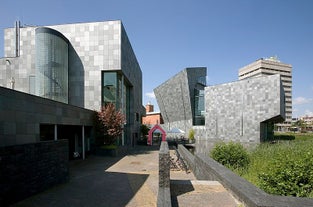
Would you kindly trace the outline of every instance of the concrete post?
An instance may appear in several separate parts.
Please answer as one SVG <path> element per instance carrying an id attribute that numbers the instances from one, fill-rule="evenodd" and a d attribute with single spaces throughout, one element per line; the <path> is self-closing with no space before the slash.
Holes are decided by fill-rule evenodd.
<path id="1" fill-rule="evenodd" d="M 55 123 L 54 128 L 54 140 L 57 141 L 57 125 Z"/>

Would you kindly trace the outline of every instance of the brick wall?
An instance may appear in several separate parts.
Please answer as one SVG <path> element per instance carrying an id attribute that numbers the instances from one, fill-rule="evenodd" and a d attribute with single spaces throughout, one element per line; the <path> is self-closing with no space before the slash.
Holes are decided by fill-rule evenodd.
<path id="1" fill-rule="evenodd" d="M 60 140 L 56 141 L 50 141 L 20 145 L 1 147 L 0 148 L 0 206 L 6 206 L 10 204 L 26 198 L 36 193 L 43 191 L 52 186 L 68 181 L 69 177 L 68 148 L 68 140 Z"/>

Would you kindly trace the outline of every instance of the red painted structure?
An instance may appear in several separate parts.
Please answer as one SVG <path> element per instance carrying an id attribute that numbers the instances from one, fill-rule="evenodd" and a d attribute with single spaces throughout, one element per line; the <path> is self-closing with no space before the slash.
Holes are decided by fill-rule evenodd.
<path id="1" fill-rule="evenodd" d="M 162 135 L 162 141 L 166 141 L 166 133 L 161 126 L 156 124 L 154 127 L 149 130 L 147 143 L 148 145 L 152 145 L 153 132 L 157 130 L 160 130 Z"/>

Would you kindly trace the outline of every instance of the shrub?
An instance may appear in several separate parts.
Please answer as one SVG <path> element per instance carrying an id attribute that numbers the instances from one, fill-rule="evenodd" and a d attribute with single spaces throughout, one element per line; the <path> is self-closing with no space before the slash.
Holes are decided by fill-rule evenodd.
<path id="1" fill-rule="evenodd" d="M 107 104 L 101 108 L 101 111 L 97 112 L 96 113 L 96 129 L 100 131 L 96 133 L 100 134 L 97 139 L 102 138 L 102 143 L 106 145 L 110 145 L 115 144 L 118 137 L 122 134 L 124 129 L 123 129 L 126 118 L 124 114 L 123 114 L 121 110 L 117 110 L 114 104 L 113 103 L 109 103 Z"/>
<path id="2" fill-rule="evenodd" d="M 274 136 L 274 140 L 295 140 L 295 136 L 293 135 L 287 135 L 279 134 Z"/>
<path id="3" fill-rule="evenodd" d="M 222 143 L 217 143 L 212 150 L 210 154 L 212 158 L 232 170 L 242 171 L 248 167 L 250 161 L 248 152 L 247 151 L 240 143 L 231 142 L 227 143 L 221 142 Z"/>
<path id="4" fill-rule="evenodd" d="M 188 138 L 191 140 L 194 140 L 195 133 L 194 129 L 190 129 L 188 134 Z"/>

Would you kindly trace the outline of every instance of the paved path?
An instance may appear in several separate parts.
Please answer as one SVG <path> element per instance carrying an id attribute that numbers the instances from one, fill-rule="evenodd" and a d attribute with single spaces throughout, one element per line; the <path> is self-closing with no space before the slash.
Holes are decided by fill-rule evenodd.
<path id="1" fill-rule="evenodd" d="M 103 206 L 108 207 L 120 207 L 124 206 L 131 207 L 152 207 L 156 206 L 158 189 L 158 149 L 152 150 L 148 147 L 140 147 L 127 156 L 123 157 L 106 157 L 90 156 L 84 161 L 70 161 L 70 178 L 69 182 L 52 188 L 20 202 L 15 205 L 17 207 L 27 207 L 31 206 L 36 207 L 85 207 L 92 206 L 99 207 Z M 192 173 L 173 168 L 171 171 L 171 189 L 173 206 L 218 206 L 238 206 L 238 202 L 217 182 L 197 181 Z M 177 160 L 174 151 L 170 151 L 173 163 Z"/>
<path id="2" fill-rule="evenodd" d="M 235 207 L 240 206 L 240 202 L 237 201 L 219 182 L 215 181 L 211 181 L 197 180 L 194 176 L 192 172 L 188 171 L 180 170 L 176 170 L 172 169 L 170 173 L 171 180 L 170 191 L 171 189 L 172 205 L 174 207 L 205 207 Z M 177 160 L 175 153 L 175 151 L 171 151 L 171 155 L 172 159 Z"/>

